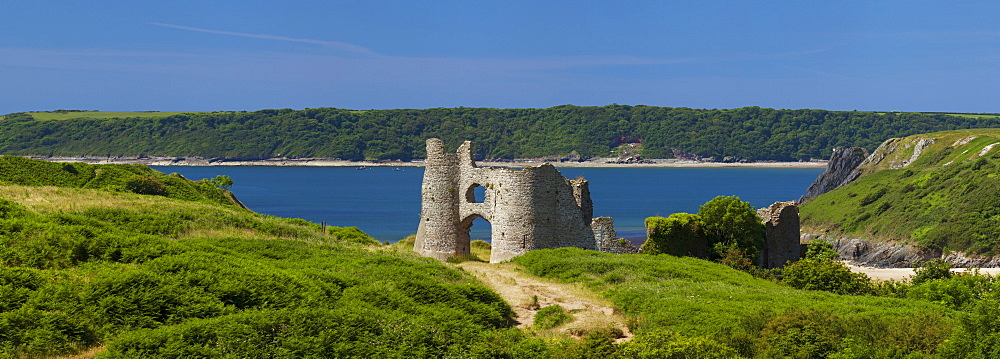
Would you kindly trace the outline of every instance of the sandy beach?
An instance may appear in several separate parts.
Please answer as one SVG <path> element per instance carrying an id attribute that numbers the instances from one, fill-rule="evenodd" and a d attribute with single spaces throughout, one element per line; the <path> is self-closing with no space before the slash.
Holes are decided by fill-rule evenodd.
<path id="1" fill-rule="evenodd" d="M 34 157 L 32 158 L 56 162 L 80 162 L 94 164 L 142 164 L 152 166 L 289 166 L 346 167 L 424 167 L 422 159 L 408 162 L 400 161 L 350 161 L 331 159 L 314 158 L 296 159 L 280 158 L 257 160 L 226 160 L 198 158 L 150 157 L 146 158 L 68 157 Z M 500 162 L 477 161 L 477 165 L 484 167 L 502 167 L 521 168 L 549 163 L 556 167 L 607 168 L 668 168 L 673 167 L 682 168 L 686 167 L 697 168 L 826 168 L 826 161 L 794 162 L 761 162 L 739 163 L 703 162 L 674 159 L 655 159 L 642 163 L 616 163 L 614 158 L 599 158 L 581 162 L 571 161 L 551 161 L 526 159 Z"/>
<path id="2" fill-rule="evenodd" d="M 914 268 L 883 268 L 865 267 L 852 265 L 848 265 L 853 272 L 866 274 L 873 279 L 883 280 L 908 281 L 910 277 L 914 275 Z M 1000 268 L 980 268 L 978 273 L 985 274 L 996 275 L 1000 272 Z M 953 268 L 951 272 L 958 273 L 972 272 L 973 268 Z"/>

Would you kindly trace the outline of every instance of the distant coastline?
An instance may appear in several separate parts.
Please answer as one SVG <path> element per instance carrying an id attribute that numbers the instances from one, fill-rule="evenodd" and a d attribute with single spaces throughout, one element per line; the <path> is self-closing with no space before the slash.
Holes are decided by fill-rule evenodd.
<path id="1" fill-rule="evenodd" d="M 150 166 L 263 166 L 296 167 L 424 167 L 423 160 L 405 161 L 351 161 L 335 159 L 313 158 L 278 158 L 255 160 L 237 160 L 189 157 L 41 157 L 30 157 L 53 162 L 79 162 L 93 164 L 142 164 Z M 668 168 L 673 167 L 682 168 L 686 167 L 697 168 L 826 168 L 826 161 L 792 162 L 705 162 L 675 159 L 653 159 L 638 163 L 616 163 L 614 158 L 596 158 L 585 161 L 553 161 L 525 159 L 498 162 L 490 161 L 476 161 L 477 165 L 485 167 L 504 167 L 521 168 L 549 163 L 556 167 L 607 168 Z"/>

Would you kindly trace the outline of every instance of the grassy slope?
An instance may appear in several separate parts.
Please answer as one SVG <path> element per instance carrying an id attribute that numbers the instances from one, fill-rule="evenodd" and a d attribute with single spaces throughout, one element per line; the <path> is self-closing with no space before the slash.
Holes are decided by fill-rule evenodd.
<path id="1" fill-rule="evenodd" d="M 7 184 L 0 186 L 0 334 L 0 355 L 31 357 L 73 352 L 105 344 L 108 348 L 103 357 L 233 356 L 258 357 L 269 355 L 335 357 L 434 357 L 452 355 L 479 357 L 551 357 L 574 357 L 572 343 L 533 340 L 521 332 L 508 330 L 510 309 L 499 297 L 462 272 L 437 261 L 416 257 L 409 251 L 383 251 L 350 243 L 320 232 L 318 226 L 304 221 L 264 216 L 230 206 L 95 189 Z M 865 297 L 851 297 L 790 289 L 711 262 L 666 256 L 612 255 L 574 249 L 534 251 L 515 260 L 534 275 L 579 283 L 604 294 L 634 320 L 630 325 L 641 335 L 668 329 L 688 335 L 709 335 L 749 355 L 763 324 L 786 312 L 807 309 L 830 311 L 850 327 L 849 336 L 864 344 L 904 337 L 925 347 L 939 344 L 951 322 L 951 311 L 927 302 Z"/>
<path id="2" fill-rule="evenodd" d="M 611 299 L 627 313 L 641 317 L 638 331 L 664 327 L 689 335 L 706 335 L 719 333 L 749 314 L 765 311 L 782 312 L 799 309 L 825 309 L 839 314 L 864 316 L 876 313 L 900 318 L 922 312 L 946 312 L 942 307 L 925 302 L 907 301 L 893 298 L 845 296 L 819 291 L 798 290 L 766 280 L 755 278 L 744 272 L 734 270 L 724 265 L 689 257 L 675 257 L 667 255 L 615 255 L 565 248 L 554 250 L 534 251 L 517 258 L 515 262 L 524 265 L 530 273 L 543 277 L 586 283 L 592 289 L 606 292 Z"/>
<path id="3" fill-rule="evenodd" d="M 923 301 L 863 296 L 843 296 L 826 292 L 798 290 L 740 272 L 723 265 L 693 258 L 664 255 L 614 255 L 568 248 L 532 251 L 513 260 L 535 275 L 584 284 L 589 288 L 602 292 L 632 319 L 631 328 L 638 336 L 666 329 L 690 336 L 708 336 L 739 349 L 745 356 L 754 352 L 745 341 L 760 337 L 763 324 L 786 313 L 800 311 L 816 311 L 832 313 L 847 329 L 847 336 L 867 345 L 908 346 L 904 342 L 926 340 L 925 348 L 934 348 L 944 340 L 954 312 L 939 305 Z"/>
<path id="4" fill-rule="evenodd" d="M 99 189 L 112 192 L 133 192 L 138 191 L 148 194 L 158 194 L 168 198 L 239 207 L 243 206 L 227 191 L 216 187 L 205 181 L 190 181 L 178 174 L 167 175 L 143 165 L 93 165 L 81 163 L 61 163 L 36 160 L 13 156 L 0 156 L 0 184 L 36 186 L 56 186 L 66 188 L 78 188 Z"/>
<path id="5" fill-rule="evenodd" d="M 882 161 L 866 165 L 863 169 L 867 173 L 852 183 L 811 200 L 800 207 L 804 230 L 877 239 L 908 242 L 932 249 L 955 250 L 984 254 L 1000 254 L 1000 132 L 996 129 L 983 129 L 940 132 L 903 138 L 896 145 L 894 151 L 878 150 L 886 157 Z M 911 165 L 898 168 L 912 157 L 916 144 L 923 139 L 935 139 L 934 143 L 927 147 Z"/>
<path id="6" fill-rule="evenodd" d="M 36 185 L 10 184 L 19 172 L 0 172 L 8 182 L 0 185 L 0 357 L 36 357 L 71 353 L 107 345 L 102 357 L 178 357 L 205 356 L 262 357 L 273 353 L 294 357 L 427 357 L 472 350 L 479 337 L 508 326 L 511 311 L 500 297 L 461 272 L 436 261 L 405 253 L 378 250 L 377 242 L 338 237 L 340 228 L 323 234 L 319 225 L 300 220 L 261 215 L 235 206 L 206 200 L 196 201 L 91 188 L 79 188 L 87 169 L 99 172 L 116 166 L 73 167 L 77 173 L 65 172 L 62 165 L 31 167 Z M 38 185 L 38 181 L 58 183 L 63 186 Z"/>

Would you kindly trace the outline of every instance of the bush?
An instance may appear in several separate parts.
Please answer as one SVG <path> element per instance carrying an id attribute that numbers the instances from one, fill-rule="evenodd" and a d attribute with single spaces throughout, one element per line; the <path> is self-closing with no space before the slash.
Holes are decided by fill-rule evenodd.
<path id="1" fill-rule="evenodd" d="M 542 308 L 535 313 L 534 320 L 534 327 L 541 329 L 550 329 L 572 321 L 574 318 L 569 314 L 565 310 L 561 305 L 553 305 Z"/>
<path id="2" fill-rule="evenodd" d="M 638 335 L 631 341 L 623 344 L 620 351 L 623 358 L 650 359 L 728 359 L 738 357 L 738 353 L 733 349 L 722 344 L 708 337 L 685 337 L 673 332 L 660 330 L 649 333 Z"/>
<path id="3" fill-rule="evenodd" d="M 958 326 L 951 334 L 949 338 L 938 350 L 942 358 L 953 359 L 960 359 L 973 358 L 977 359 L 996 358 L 1000 357 L 1000 302 L 995 297 L 977 303 L 970 313 L 965 313 L 960 317 Z"/>
<path id="4" fill-rule="evenodd" d="M 762 340 L 765 345 L 763 352 L 768 358 L 824 358 L 838 350 L 844 335 L 844 329 L 841 325 L 839 317 L 829 312 L 817 311 L 794 311 L 774 318 L 764 328 L 761 333 Z"/>
<path id="5" fill-rule="evenodd" d="M 642 254 L 667 254 L 677 256 L 691 256 L 701 258 L 709 258 L 709 246 L 703 230 L 704 224 L 700 216 L 686 213 L 675 213 L 667 217 L 650 217 L 645 220 L 645 225 L 647 232 L 647 239 L 641 247 Z"/>
<path id="6" fill-rule="evenodd" d="M 914 270 L 914 274 L 911 279 L 912 284 L 917 285 L 931 280 L 942 279 L 947 279 L 952 277 L 951 264 L 938 258 L 936 258 L 920 263 Z"/>
<path id="7" fill-rule="evenodd" d="M 956 310 L 962 310 L 996 291 L 998 286 L 994 277 L 975 275 L 955 275 L 949 278 L 943 278 L 923 281 L 919 284 L 911 285 L 906 294 L 906 298 L 925 300 L 941 304 Z"/>
<path id="8" fill-rule="evenodd" d="M 854 273 L 844 264 L 827 259 L 805 258 L 785 267 L 782 272 L 782 282 L 796 289 L 819 290 L 842 294 L 859 295 L 872 293 L 873 288 L 870 278 L 861 273 Z"/>
<path id="9" fill-rule="evenodd" d="M 15 202 L 0 198 L 0 219 L 7 219 L 18 218 L 26 216 L 28 213 L 27 209 L 23 206 Z"/>
<path id="10" fill-rule="evenodd" d="M 808 244 L 805 258 L 824 260 L 835 260 L 839 259 L 840 255 L 838 252 L 833 249 L 832 244 L 824 240 L 817 239 Z"/>
<path id="11" fill-rule="evenodd" d="M 126 190 L 139 194 L 165 196 L 167 193 L 166 186 L 158 180 L 152 177 L 145 175 L 134 175 L 125 181 L 124 185 Z"/>
<path id="12" fill-rule="evenodd" d="M 558 358 L 573 359 L 600 359 L 617 358 L 619 347 L 614 343 L 614 339 L 617 338 L 615 330 L 594 330 L 584 334 L 581 339 L 566 348 L 562 348 L 554 357 Z M 621 330 L 618 330 L 619 335 Z"/>
<path id="13" fill-rule="evenodd" d="M 341 241 L 360 244 L 377 246 L 382 244 L 373 237 L 363 232 L 357 227 L 352 226 L 350 227 L 327 227 L 327 233 L 335 236 Z"/>

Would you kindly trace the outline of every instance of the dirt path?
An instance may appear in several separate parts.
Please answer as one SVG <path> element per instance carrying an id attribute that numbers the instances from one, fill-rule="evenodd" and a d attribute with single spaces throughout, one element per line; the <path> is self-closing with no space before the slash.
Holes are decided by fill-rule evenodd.
<path id="1" fill-rule="evenodd" d="M 573 284 L 553 282 L 531 276 L 512 263 L 493 264 L 478 262 L 465 262 L 458 265 L 474 275 L 481 281 L 493 289 L 511 304 L 517 316 L 518 327 L 527 328 L 532 326 L 535 314 L 539 308 L 557 304 L 566 309 L 576 320 L 554 329 L 563 332 L 576 332 L 577 328 L 585 331 L 596 329 L 620 328 L 625 336 L 616 340 L 619 342 L 628 340 L 633 336 L 624 324 L 626 319 L 612 307 L 610 303 L 595 293 L 584 288 Z M 532 306 L 534 296 L 537 297 L 537 306 Z"/>

